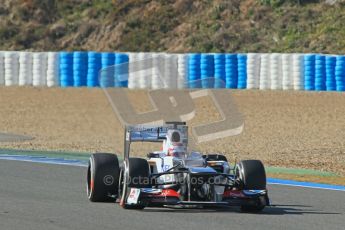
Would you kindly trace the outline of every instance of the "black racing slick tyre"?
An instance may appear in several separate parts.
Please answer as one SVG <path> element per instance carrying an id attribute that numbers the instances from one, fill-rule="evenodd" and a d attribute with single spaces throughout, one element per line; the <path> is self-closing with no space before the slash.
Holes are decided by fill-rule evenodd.
<path id="1" fill-rule="evenodd" d="M 265 169 L 261 161 L 257 160 L 244 160 L 239 162 L 236 168 L 236 175 L 239 179 L 242 184 L 244 190 L 265 190 L 266 188 L 266 176 Z"/>
<path id="2" fill-rule="evenodd" d="M 127 199 L 132 188 L 145 188 L 150 187 L 149 178 L 150 171 L 148 162 L 144 159 L 140 158 L 129 158 L 127 163 L 126 161 L 121 169 L 119 183 L 119 202 L 122 207 L 126 209 L 143 209 L 145 206 L 142 204 L 131 205 L 127 204 Z"/>
<path id="3" fill-rule="evenodd" d="M 87 191 L 88 199 L 93 202 L 107 202 L 114 201 L 118 191 L 118 184 L 120 171 L 118 158 L 115 154 L 107 153 L 97 153 L 91 155 L 89 162 L 87 174 Z"/>
<path id="4" fill-rule="evenodd" d="M 257 160 L 244 160 L 239 162 L 236 168 L 236 177 L 240 182 L 243 190 L 266 190 L 266 176 L 265 169 L 261 161 Z M 258 212 L 264 209 L 268 201 L 267 195 L 258 199 L 258 200 L 256 205 L 244 205 L 240 207 L 243 212 Z"/>

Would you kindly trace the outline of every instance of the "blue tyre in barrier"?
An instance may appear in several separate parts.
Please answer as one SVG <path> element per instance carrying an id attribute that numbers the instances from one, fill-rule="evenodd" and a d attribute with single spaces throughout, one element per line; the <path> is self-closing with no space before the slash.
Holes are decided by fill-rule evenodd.
<path id="1" fill-rule="evenodd" d="M 305 90 L 315 90 L 315 55 L 311 54 L 309 54 L 304 56 L 304 77 L 305 83 L 304 81 L 305 86 Z"/>
<path id="2" fill-rule="evenodd" d="M 74 52 L 73 55 L 73 83 L 74 87 L 77 87 L 86 86 L 87 71 L 88 57 L 86 52 Z"/>
<path id="3" fill-rule="evenodd" d="M 59 60 L 60 66 L 59 64 L 60 79 L 60 83 L 61 87 L 69 87 L 73 86 L 73 53 L 69 52 L 60 52 L 59 55 Z"/>
<path id="4" fill-rule="evenodd" d="M 127 54 L 121 53 L 117 53 L 115 56 L 115 70 L 114 75 L 115 73 L 114 82 L 114 86 L 117 87 L 128 87 L 128 73 L 129 69 L 128 68 L 129 66 L 128 61 L 129 63 L 129 58 Z"/>
<path id="5" fill-rule="evenodd" d="M 95 87 L 99 86 L 99 73 L 101 69 L 101 54 L 97 52 L 88 52 L 88 62 L 87 81 L 87 86 L 90 87 Z"/>
<path id="6" fill-rule="evenodd" d="M 321 55 L 315 55 L 315 90 L 317 90 L 321 91 L 326 90 L 326 71 L 325 60 L 325 56 Z"/>
<path id="7" fill-rule="evenodd" d="M 202 88 L 213 88 L 214 84 L 214 59 L 213 55 L 209 54 L 202 54 L 201 57 L 200 62 L 200 66 L 201 74 L 200 72 L 201 78 L 201 82 Z"/>
<path id="8" fill-rule="evenodd" d="M 335 73 L 336 89 L 338 91 L 345 91 L 345 56 L 339 56 L 341 55 L 337 56 L 336 57 Z"/>
<path id="9" fill-rule="evenodd" d="M 214 75 L 215 81 L 214 88 L 225 88 L 226 77 L 225 68 L 225 54 L 215 54 L 214 57 Z"/>
<path id="10" fill-rule="evenodd" d="M 226 84 L 226 88 L 233 88 L 233 89 L 237 88 L 238 80 L 238 74 L 237 55 L 235 54 L 226 54 L 225 57 L 225 70 Z"/>
<path id="11" fill-rule="evenodd" d="M 195 54 L 189 54 L 188 69 L 188 84 L 189 88 L 200 88 L 201 86 L 200 82 L 201 76 L 200 62 L 201 60 L 201 54 L 197 53 L 193 53 Z"/>
<path id="12" fill-rule="evenodd" d="M 238 77 L 237 88 L 240 89 L 245 89 L 247 85 L 247 55 L 243 54 L 239 54 L 237 55 L 238 63 Z"/>
<path id="13" fill-rule="evenodd" d="M 326 56 L 325 60 L 326 70 L 326 90 L 328 91 L 332 91 L 336 90 L 335 72 L 336 57 L 332 56 Z"/>
<path id="14" fill-rule="evenodd" d="M 101 53 L 101 65 L 102 69 L 101 69 L 99 82 L 101 87 L 113 87 L 114 85 L 114 70 L 115 58 L 115 54 L 113 53 Z"/>

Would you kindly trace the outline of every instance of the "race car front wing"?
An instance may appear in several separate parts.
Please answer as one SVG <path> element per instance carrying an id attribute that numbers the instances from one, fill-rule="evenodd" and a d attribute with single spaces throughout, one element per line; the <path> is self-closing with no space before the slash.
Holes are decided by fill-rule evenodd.
<path id="1" fill-rule="evenodd" d="M 222 201 L 203 201 L 181 200 L 181 195 L 173 189 L 165 189 L 135 188 L 131 188 L 130 194 L 127 200 L 127 205 L 135 205 L 140 204 L 147 207 L 160 207 L 169 206 L 192 207 L 198 206 L 207 207 L 217 207 L 231 206 L 252 205 L 263 204 L 266 206 L 270 205 L 266 190 L 225 190 L 222 197 Z"/>

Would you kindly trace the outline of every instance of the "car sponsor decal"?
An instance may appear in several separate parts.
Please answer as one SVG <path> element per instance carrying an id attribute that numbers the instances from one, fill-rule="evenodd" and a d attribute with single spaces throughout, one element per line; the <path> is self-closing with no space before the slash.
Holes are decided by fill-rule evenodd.
<path id="1" fill-rule="evenodd" d="M 138 202 L 139 197 L 140 193 L 140 189 L 133 188 L 132 187 L 129 195 L 127 199 L 127 204 L 137 204 Z"/>

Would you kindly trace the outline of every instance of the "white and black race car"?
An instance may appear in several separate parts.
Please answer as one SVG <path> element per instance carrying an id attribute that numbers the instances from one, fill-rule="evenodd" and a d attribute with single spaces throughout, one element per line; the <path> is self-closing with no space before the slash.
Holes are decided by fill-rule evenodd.
<path id="1" fill-rule="evenodd" d="M 94 202 L 117 201 L 125 209 L 142 209 L 146 207 L 197 207 L 240 206 L 242 211 L 251 212 L 259 212 L 269 205 L 269 201 L 266 184 L 266 176 L 264 166 L 260 160 L 243 160 L 231 167 L 224 155 L 216 154 L 203 155 L 198 152 L 187 153 L 188 127 L 184 122 L 168 122 L 164 125 L 158 127 L 136 126 L 127 126 L 125 130 L 125 144 L 123 161 L 120 163 L 117 155 L 108 153 L 97 153 L 91 155 L 87 173 L 87 194 L 90 201 Z M 148 153 L 146 158 L 130 157 L 130 148 L 131 142 L 163 142 L 163 150 Z"/>

